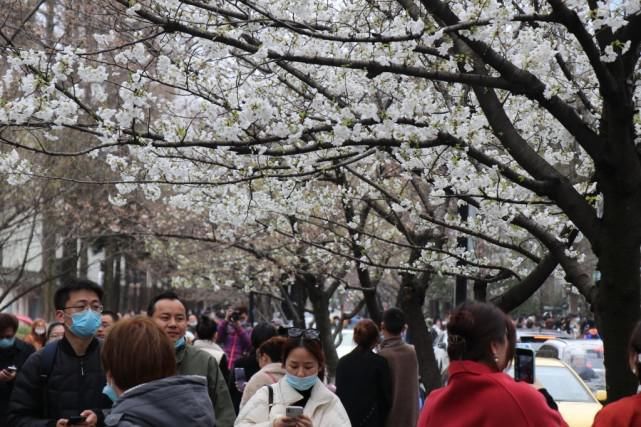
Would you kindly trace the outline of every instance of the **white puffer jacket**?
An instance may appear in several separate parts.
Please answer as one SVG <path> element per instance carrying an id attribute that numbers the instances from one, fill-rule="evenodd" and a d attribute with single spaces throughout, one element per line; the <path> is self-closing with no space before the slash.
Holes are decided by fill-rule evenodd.
<path id="1" fill-rule="evenodd" d="M 288 384 L 284 376 L 279 382 L 271 386 L 273 390 L 273 405 L 270 412 L 268 405 L 268 391 L 266 386 L 259 389 L 240 411 L 235 423 L 236 427 L 256 426 L 263 427 L 271 427 L 277 418 L 284 417 L 286 407 L 292 405 L 303 398 L 299 393 Z M 318 381 L 312 389 L 312 393 L 302 412 L 311 419 L 314 427 L 351 427 L 351 423 L 345 410 L 338 397 L 329 390 L 322 382 Z"/>

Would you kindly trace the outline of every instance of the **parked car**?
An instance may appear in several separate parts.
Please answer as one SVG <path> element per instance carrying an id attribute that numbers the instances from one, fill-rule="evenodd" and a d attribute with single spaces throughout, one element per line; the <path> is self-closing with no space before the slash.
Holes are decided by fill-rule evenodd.
<path id="1" fill-rule="evenodd" d="M 590 339 L 568 340 L 560 338 L 554 338 L 543 343 L 536 353 L 538 357 L 556 358 L 570 365 L 581 377 L 592 391 L 596 393 L 601 390 L 605 390 L 605 374 L 603 340 L 597 339 Z"/>
<path id="2" fill-rule="evenodd" d="M 591 427 L 595 416 L 602 406 L 589 388 L 572 368 L 558 359 L 553 358 L 535 357 L 535 381 L 543 386 L 550 394 L 558 405 L 561 415 L 570 427 Z M 513 368 L 511 367 L 506 372 L 513 377 Z"/>

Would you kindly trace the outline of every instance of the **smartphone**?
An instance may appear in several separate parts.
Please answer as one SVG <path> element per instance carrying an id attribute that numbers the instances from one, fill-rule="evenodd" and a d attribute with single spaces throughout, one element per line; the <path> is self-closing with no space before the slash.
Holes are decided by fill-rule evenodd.
<path id="1" fill-rule="evenodd" d="M 303 415 L 303 407 L 299 406 L 287 406 L 285 416 L 291 418 L 296 418 L 302 415 Z"/>
<path id="2" fill-rule="evenodd" d="M 520 348 L 515 348 L 514 377 L 516 381 L 523 381 L 533 385 L 535 378 L 535 358 L 534 351 L 530 349 Z"/>
<path id="3" fill-rule="evenodd" d="M 86 421 L 86 417 L 84 416 L 70 416 L 72 417 L 68 417 L 68 425 L 76 425 L 84 423 Z"/>
<path id="4" fill-rule="evenodd" d="M 13 373 L 17 372 L 17 367 L 12 365 L 13 366 L 9 366 L 5 369 L 11 373 Z"/>
<path id="5" fill-rule="evenodd" d="M 246 385 L 247 381 L 244 368 L 234 368 L 235 385 L 237 390 L 242 393 L 243 392 Z"/>

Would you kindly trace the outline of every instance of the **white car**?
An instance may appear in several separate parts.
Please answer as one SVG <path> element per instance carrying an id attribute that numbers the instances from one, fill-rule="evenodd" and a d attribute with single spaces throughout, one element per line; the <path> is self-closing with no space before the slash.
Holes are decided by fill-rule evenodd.
<path id="1" fill-rule="evenodd" d="M 335 343 L 336 347 L 337 355 L 339 359 L 347 354 L 353 350 L 356 346 L 353 340 L 353 329 L 343 329 L 341 332 L 341 336 L 337 339 Z"/>

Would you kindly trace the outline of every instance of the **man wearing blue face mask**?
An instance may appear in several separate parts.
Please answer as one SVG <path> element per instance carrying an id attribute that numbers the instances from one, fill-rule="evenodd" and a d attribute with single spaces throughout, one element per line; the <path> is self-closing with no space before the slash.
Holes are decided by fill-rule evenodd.
<path id="1" fill-rule="evenodd" d="M 9 406 L 9 425 L 17 427 L 62 427 L 69 426 L 69 418 L 74 417 L 74 426 L 93 427 L 103 425 L 104 417 L 103 410 L 111 407 L 111 400 L 102 393 L 106 380 L 100 361 L 100 343 L 94 336 L 100 324 L 102 308 L 101 302 L 103 291 L 97 284 L 87 280 L 74 280 L 67 283 L 56 291 L 54 298 L 56 313 L 56 320 L 64 324 L 65 332 L 62 339 L 49 344 L 39 351 L 30 356 L 18 374 Z"/>
<path id="2" fill-rule="evenodd" d="M 35 351 L 34 347 L 15 337 L 18 327 L 18 320 L 14 315 L 6 313 L 0 313 L 0 426 L 7 426 L 7 416 L 9 399 L 15 382 L 17 371 L 21 369 L 28 356 Z"/>

